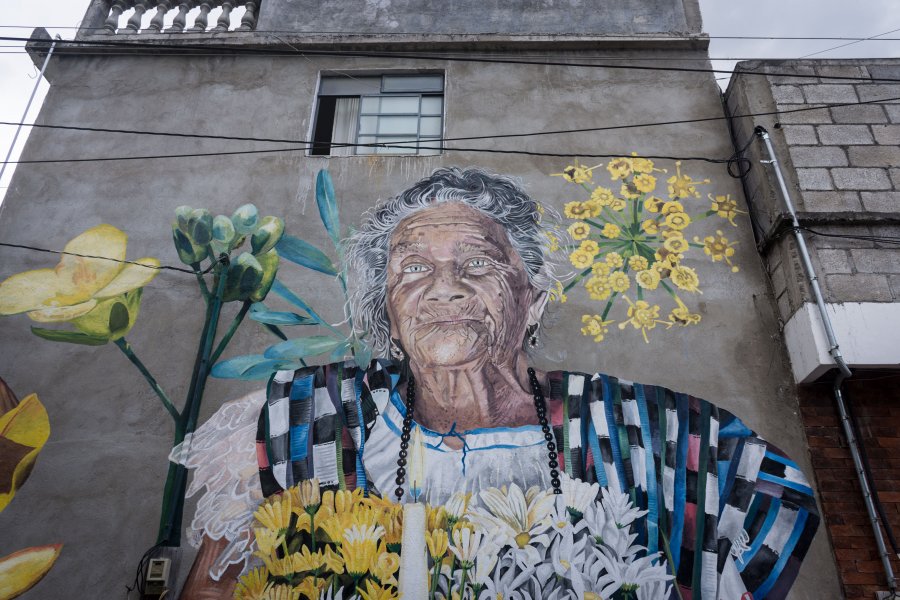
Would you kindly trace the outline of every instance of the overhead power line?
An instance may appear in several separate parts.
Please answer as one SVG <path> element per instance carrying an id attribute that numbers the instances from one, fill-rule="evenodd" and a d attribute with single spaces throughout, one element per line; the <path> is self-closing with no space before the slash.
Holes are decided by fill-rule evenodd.
<path id="1" fill-rule="evenodd" d="M 631 65 L 563 61 L 523 60 L 466 56 L 454 56 L 438 53 L 409 53 L 401 54 L 385 51 L 352 51 L 348 50 L 255 48 L 244 46 L 172 44 L 151 44 L 136 42 L 100 41 L 83 42 L 61 41 L 59 51 L 69 52 L 68 48 L 74 47 L 80 50 L 100 47 L 133 48 L 144 50 L 150 50 L 153 55 L 165 55 L 165 50 L 176 50 L 189 51 L 196 56 L 203 56 L 208 50 L 220 54 L 224 51 L 231 51 L 235 55 L 258 56 L 272 56 L 283 55 L 370 58 L 404 58 L 412 60 L 421 60 L 500 64 L 616 69 L 620 70 L 643 71 L 733 74 L 733 70 L 686 67 Z M 741 75 L 776 76 L 821 79 L 821 80 L 900 82 L 898 78 L 871 78 L 801 74 L 795 73 L 740 71 Z M 31 41 L 30 38 L 0 36 L 0 41 Z"/>
<path id="2" fill-rule="evenodd" d="M 292 148 L 261 149 L 144 156 L 130 156 L 60 159 L 42 159 L 9 161 L 9 164 L 34 164 L 96 162 L 220 156 L 305 151 L 314 145 L 315 141 L 286 138 L 267 138 L 190 133 L 108 128 L 31 123 L 21 125 L 48 129 L 183 138 L 272 143 L 300 144 Z M 451 142 L 489 140 L 560 135 L 687 124 L 742 118 L 773 116 L 848 106 L 855 106 L 897 101 L 900 97 L 844 103 L 837 103 L 792 109 L 700 118 L 631 124 L 624 124 L 584 128 L 543 131 L 493 134 L 489 135 L 438 138 L 434 141 Z M 554 157 L 612 158 L 624 155 L 622 153 L 602 154 L 586 154 L 578 152 L 542 152 L 506 149 L 444 147 L 442 150 Z M 402 140 L 389 144 L 330 144 L 336 147 L 388 148 L 418 149 L 417 140 Z M 716 158 L 692 156 L 648 156 L 648 159 L 698 161 L 720 164 L 731 162 L 734 158 Z M 0 125 L 19 126 L 17 122 L 0 121 Z"/>

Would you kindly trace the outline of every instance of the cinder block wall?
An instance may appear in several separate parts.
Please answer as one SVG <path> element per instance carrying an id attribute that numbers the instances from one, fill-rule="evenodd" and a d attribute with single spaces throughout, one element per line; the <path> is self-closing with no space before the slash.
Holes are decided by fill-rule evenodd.
<path id="1" fill-rule="evenodd" d="M 837 312 L 849 306 L 890 308 L 900 301 L 900 245 L 889 238 L 900 238 L 900 99 L 900 82 L 878 82 L 879 78 L 900 80 L 900 60 L 804 60 L 780 62 L 760 61 L 742 63 L 725 96 L 735 141 L 740 147 L 752 138 L 758 124 L 768 130 L 810 248 L 811 257 L 827 304 Z M 876 591 L 888 589 L 851 457 L 835 405 L 830 372 L 815 382 L 799 386 L 800 407 L 823 511 L 846 598 L 874 598 Z M 860 423 L 860 439 L 871 462 L 875 484 L 893 527 L 900 533 L 900 376 L 895 358 L 884 357 L 885 364 L 852 364 L 854 375 L 845 385 L 845 394 Z M 749 205 L 754 209 L 755 233 L 777 302 L 783 327 L 814 301 L 793 235 L 786 222 L 784 204 L 772 168 L 759 162 L 766 158 L 763 144 L 753 140 L 746 154 L 754 166 L 743 181 Z M 838 338 L 842 348 L 870 344 L 858 328 L 851 327 Z M 887 330 L 896 325 L 886 321 L 872 323 Z M 893 369 L 869 370 L 874 366 L 888 367 L 893 361 Z M 894 561 L 895 572 L 900 573 L 900 562 Z"/>

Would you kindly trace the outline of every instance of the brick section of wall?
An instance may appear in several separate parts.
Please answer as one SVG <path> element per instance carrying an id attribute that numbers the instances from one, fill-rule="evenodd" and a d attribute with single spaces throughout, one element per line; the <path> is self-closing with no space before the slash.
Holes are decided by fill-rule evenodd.
<path id="1" fill-rule="evenodd" d="M 876 591 L 887 590 L 882 564 L 879 557 L 851 457 L 841 426 L 830 384 L 816 384 L 799 387 L 800 410 L 809 442 L 814 475 L 817 481 L 825 524 L 832 542 L 846 599 L 874 599 Z M 874 483 L 896 534 L 900 535 L 900 373 L 865 373 L 845 383 L 845 397 L 852 405 L 860 427 L 860 438 L 865 447 L 874 477 Z M 895 573 L 900 573 L 900 561 L 893 560 Z"/>

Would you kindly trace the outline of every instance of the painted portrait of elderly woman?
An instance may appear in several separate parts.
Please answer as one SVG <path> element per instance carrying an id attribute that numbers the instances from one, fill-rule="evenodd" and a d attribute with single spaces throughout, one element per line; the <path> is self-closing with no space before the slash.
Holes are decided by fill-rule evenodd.
<path id="1" fill-rule="evenodd" d="M 548 298 L 561 274 L 554 269 L 543 211 L 516 180 L 475 168 L 444 168 L 368 212 L 350 240 L 347 256 L 357 279 L 353 313 L 379 358 L 362 367 L 350 361 L 275 374 L 264 398 L 258 394 L 226 405 L 195 434 L 188 466 L 197 469 L 189 494 L 202 494 L 192 528 L 194 542 L 217 547 L 214 555 L 194 567 L 219 579 L 243 566 L 252 549 L 247 523 L 259 500 L 315 476 L 323 486 L 358 489 L 406 503 L 411 495 L 407 466 L 410 430 L 417 427 L 424 437 L 426 474 L 420 493 L 426 502 L 443 503 L 456 492 L 474 492 L 500 486 L 537 487 L 558 492 L 573 478 L 626 494 L 641 514 L 634 529 L 639 544 L 652 554 L 665 551 L 675 583 L 671 598 L 785 598 L 819 522 L 812 491 L 795 463 L 727 412 L 702 399 L 660 387 L 625 381 L 606 374 L 535 370 L 532 353 L 539 340 Z"/>

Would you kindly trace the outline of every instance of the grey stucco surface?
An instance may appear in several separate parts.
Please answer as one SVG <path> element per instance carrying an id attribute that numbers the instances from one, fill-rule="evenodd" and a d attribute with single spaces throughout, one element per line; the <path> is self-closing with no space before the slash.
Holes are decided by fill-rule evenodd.
<path id="1" fill-rule="evenodd" d="M 0 318 L 0 373 L 21 396 L 36 391 L 48 409 L 53 432 L 32 476 L 2 517 L 1 555 L 31 544 L 65 542 L 62 555 L 47 577 L 25 598 L 64 598 L 76 583 L 97 598 L 120 597 L 143 551 L 154 542 L 172 427 L 158 401 L 114 346 L 84 348 L 42 341 L 29 333 L 27 318 Z M 58 248 L 87 227 L 108 222 L 130 234 L 128 257 L 158 256 L 164 264 L 178 264 L 169 229 L 173 208 L 185 203 L 228 214 L 241 203 L 255 202 L 263 214 L 284 215 L 289 232 L 327 248 L 311 189 L 318 168 L 331 170 L 345 226 L 356 224 L 362 212 L 442 165 L 479 165 L 494 172 L 520 176 L 534 197 L 557 208 L 580 195 L 556 176 L 571 160 L 448 150 L 439 157 L 386 157 L 310 158 L 302 152 L 175 159 L 31 165 L 18 168 L 0 213 L 0 240 Z M 695 394 L 731 411 L 809 469 L 809 460 L 771 294 L 745 215 L 728 234 L 737 241 L 737 274 L 698 255 L 686 262 L 701 274 L 703 294 L 690 299 L 704 320 L 695 328 L 654 329 L 647 345 L 636 331 L 613 328 L 600 346 L 580 334 L 581 316 L 603 309 L 581 290 L 570 293 L 568 303 L 554 306 L 555 322 L 546 332 L 540 367 L 603 372 Z M 38 122 L 263 137 L 307 139 L 319 71 L 328 70 L 349 74 L 414 66 L 390 59 L 221 56 L 215 57 L 55 57 L 52 84 Z M 712 74 L 415 61 L 415 67 L 442 70 L 446 73 L 446 136 L 451 137 L 716 117 L 723 113 Z M 128 340 L 174 398 L 184 398 L 203 313 L 192 276 L 162 272 L 145 290 L 141 315 Z M 724 120 L 696 124 L 465 143 L 470 146 L 584 154 L 597 153 L 726 157 L 733 152 Z M 35 130 L 28 140 L 23 159 L 177 154 L 280 147 L 272 143 L 208 141 L 122 134 Z M 794 600 L 840 597 L 826 532 L 819 530 L 792 594 Z M 286 263 L 278 276 L 334 322 L 342 319 L 335 282 Z M 686 161 L 682 169 L 697 179 L 710 179 L 695 207 L 708 207 L 707 192 L 742 198 L 741 186 L 719 165 Z M 1 248 L 0 279 L 26 269 L 54 266 L 53 257 Z M 210 380 L 201 421 L 221 404 L 263 385 Z M 228 355 L 259 352 L 276 340 L 252 323 L 245 323 Z M 710 234 L 724 223 L 710 219 L 692 233 Z M 686 66 L 703 65 L 704 53 L 683 54 Z M 635 52 L 619 57 L 649 58 L 662 51 Z M 670 173 L 675 170 L 672 161 L 658 161 Z M 607 181 L 604 169 L 598 169 L 597 182 Z M 237 308 L 229 305 L 226 321 Z"/>

